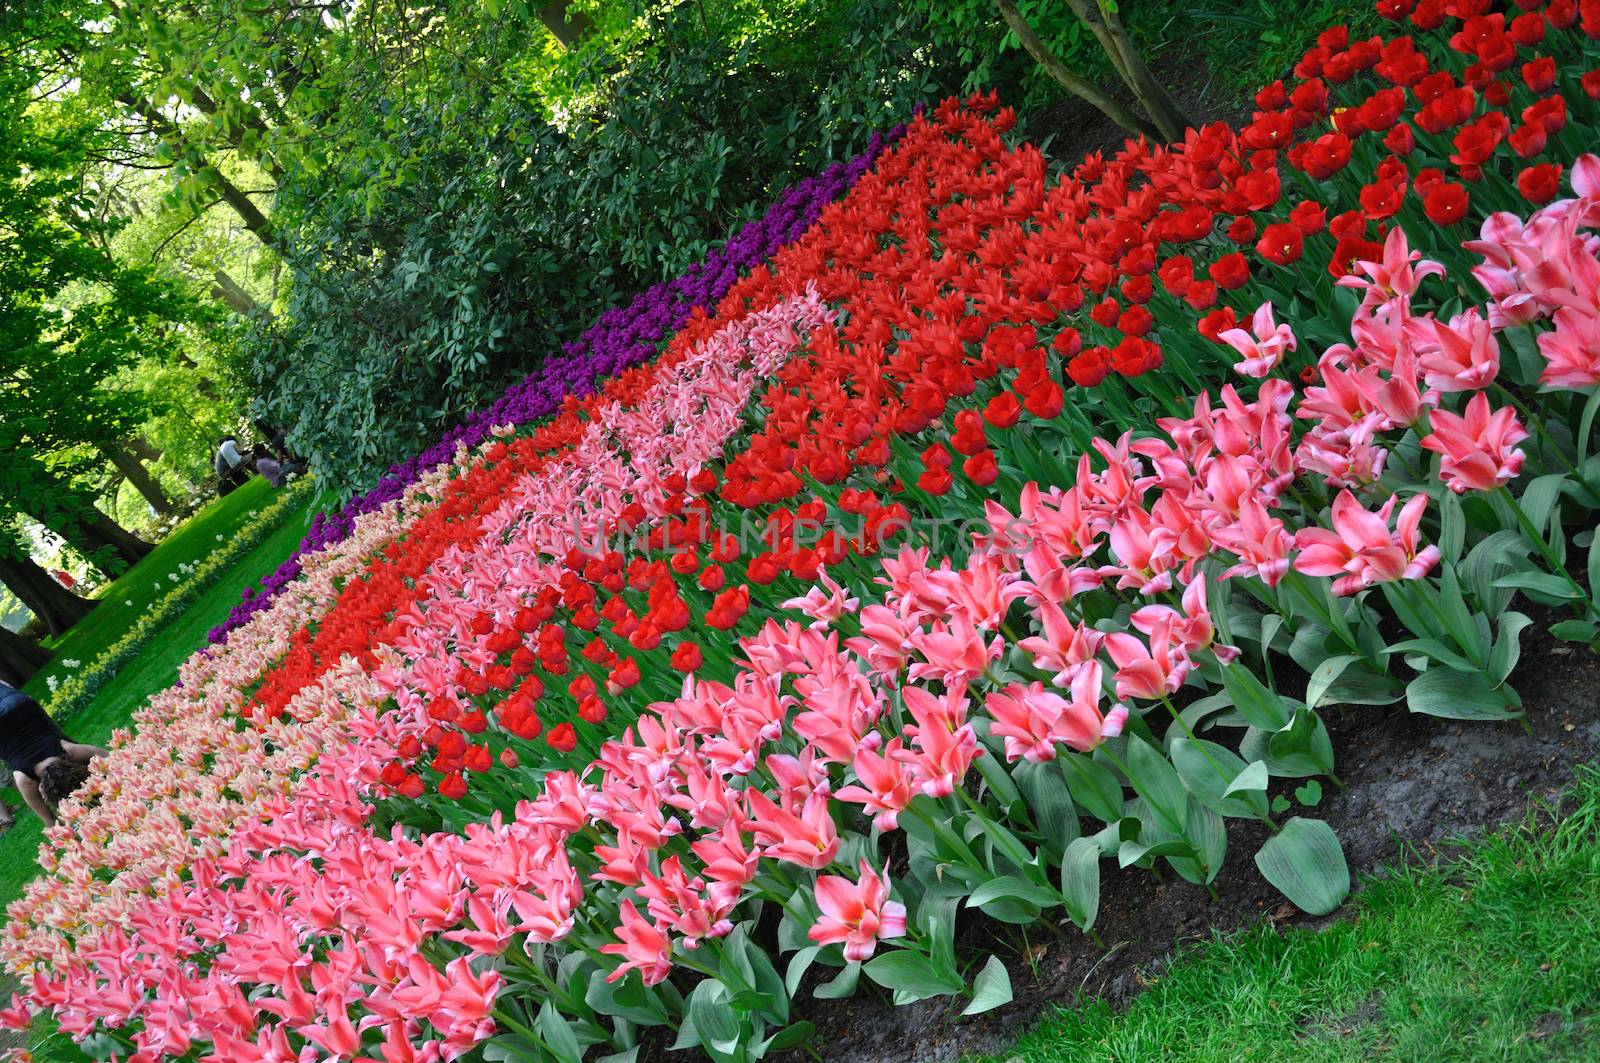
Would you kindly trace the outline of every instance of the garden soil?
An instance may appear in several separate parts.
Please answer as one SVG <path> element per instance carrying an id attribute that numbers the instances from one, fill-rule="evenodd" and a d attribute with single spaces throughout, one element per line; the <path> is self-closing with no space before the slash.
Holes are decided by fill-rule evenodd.
<path id="1" fill-rule="evenodd" d="M 1403 705 L 1323 709 L 1345 790 L 1326 783 L 1320 805 L 1303 814 L 1326 818 L 1341 839 L 1354 879 L 1370 877 L 1399 862 L 1449 857 L 1450 842 L 1523 817 L 1531 801 L 1552 801 L 1572 781 L 1574 767 L 1600 758 L 1600 659 L 1585 649 L 1557 641 L 1547 633 L 1549 616 L 1523 636 L 1524 656 L 1513 680 L 1523 698 L 1532 734 L 1515 724 L 1466 723 L 1410 714 Z M 892 1008 L 866 982 L 851 1001 L 823 1002 L 801 998 L 800 1016 L 814 1022 L 828 1063 L 931 1063 L 958 1059 L 966 1053 L 1001 1053 L 1043 1009 L 1087 995 L 1123 1005 L 1159 976 L 1177 947 L 1251 924 L 1318 926 L 1340 917 L 1311 918 L 1296 910 L 1259 876 L 1251 857 L 1266 837 L 1260 825 L 1229 821 L 1229 855 L 1215 883 L 1220 900 L 1169 873 L 1160 883 L 1148 871 L 1102 862 L 1102 902 L 1096 928 L 1108 946 L 1103 950 L 1061 917 L 1061 938 L 1030 929 L 1031 955 L 1021 955 L 1022 928 L 1003 926 L 964 913 L 958 939 L 966 959 L 995 951 L 1008 963 L 1016 1000 L 1004 1008 L 969 1019 L 958 1018 L 965 1001 L 948 997 Z"/>

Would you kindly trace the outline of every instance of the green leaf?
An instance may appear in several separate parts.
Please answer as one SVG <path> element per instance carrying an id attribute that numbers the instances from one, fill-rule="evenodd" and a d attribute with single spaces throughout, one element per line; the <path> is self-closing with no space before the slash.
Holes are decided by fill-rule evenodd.
<path id="1" fill-rule="evenodd" d="M 1012 1002 L 1013 992 L 1008 971 L 998 956 L 991 955 L 975 980 L 972 999 L 961 1015 L 973 1015 L 982 1013 Z"/>
<path id="2" fill-rule="evenodd" d="M 1564 641 L 1587 643 L 1592 642 L 1600 632 L 1600 626 L 1591 621 L 1569 619 L 1558 622 L 1549 629 L 1552 636 Z M 1600 550 L 1594 550 L 1590 556 L 1600 556 Z"/>
<path id="3" fill-rule="evenodd" d="M 583 1050 L 570 1024 L 556 1007 L 552 1001 L 547 999 L 540 1008 L 535 1025 L 538 1033 L 554 1055 L 564 1063 L 582 1063 Z"/>
<path id="4" fill-rule="evenodd" d="M 1447 489 L 1440 492 L 1439 504 L 1441 528 L 1438 544 L 1445 567 L 1453 566 L 1461 556 L 1465 541 L 1466 522 L 1460 499 L 1454 492 Z"/>
<path id="5" fill-rule="evenodd" d="M 1080 825 L 1065 777 L 1055 762 L 1032 763 L 1024 761 L 1014 772 L 1015 781 L 1027 801 L 1035 825 L 1040 836 L 1053 852 L 1059 852 L 1080 834 Z"/>
<path id="6" fill-rule="evenodd" d="M 1509 687 L 1495 684 L 1487 674 L 1475 671 L 1461 671 L 1445 668 L 1431 668 L 1410 682 L 1406 689 L 1407 706 L 1410 711 L 1449 719 L 1494 721 L 1512 719 L 1521 715 L 1519 702 Z"/>
<path id="7" fill-rule="evenodd" d="M 707 978 L 696 985 L 688 1000 L 687 1017 L 693 1024 L 701 1044 L 714 1058 L 719 1055 L 732 1055 L 738 1051 L 741 1035 L 741 1024 L 730 1002 L 731 995 L 727 987 L 717 979 Z"/>
<path id="8" fill-rule="evenodd" d="M 1520 635 L 1532 622 L 1531 618 L 1520 612 L 1508 612 L 1498 618 L 1498 630 L 1490 656 L 1489 665 L 1490 675 L 1498 682 L 1504 682 L 1510 675 L 1520 658 Z"/>
<path id="9" fill-rule="evenodd" d="M 1314 778 L 1294 790 L 1295 799 L 1303 806 L 1314 807 L 1319 803 L 1323 795 L 1322 787 L 1319 781 Z"/>
<path id="10" fill-rule="evenodd" d="M 820 999 L 839 999 L 848 997 L 854 993 L 862 968 L 861 963 L 849 962 L 839 975 L 830 981 L 819 985 L 813 991 L 813 996 Z"/>
<path id="11" fill-rule="evenodd" d="M 797 993 L 803 977 L 817 955 L 821 950 L 821 946 L 811 945 L 797 952 L 790 960 L 785 974 L 784 983 L 785 989 L 791 998 Z"/>
<path id="12" fill-rule="evenodd" d="M 911 949 L 895 949 L 868 961 L 861 969 L 875 982 L 904 996 L 906 1002 L 959 992 L 965 987 L 962 980 L 941 975 L 923 955 Z"/>
<path id="13" fill-rule="evenodd" d="M 1201 804 L 1225 816 L 1260 819 L 1266 815 L 1265 789 L 1267 776 L 1264 764 L 1260 764 L 1260 785 L 1237 788 L 1238 780 L 1252 768 L 1231 751 L 1215 743 L 1185 737 L 1174 740 L 1172 747 L 1172 762 L 1184 785 Z"/>
<path id="14" fill-rule="evenodd" d="M 1229 785 L 1224 792 L 1226 797 L 1238 792 L 1259 791 L 1265 792 L 1270 780 L 1270 776 L 1264 761 L 1256 760 L 1249 763 Z"/>
<path id="15" fill-rule="evenodd" d="M 1055 890 L 1015 876 L 1006 875 L 992 879 L 980 886 L 967 898 L 966 907 L 984 908 L 989 902 L 1003 898 L 1017 899 L 1042 908 L 1052 907 L 1061 900 Z"/>
<path id="16" fill-rule="evenodd" d="M 1317 708 L 1322 702 L 1324 696 L 1331 685 L 1358 658 L 1349 654 L 1330 657 L 1317 666 L 1308 679 L 1305 699 L 1308 706 L 1313 709 Z"/>
<path id="17" fill-rule="evenodd" d="M 1222 669 L 1224 685 L 1239 712 L 1251 725 L 1265 730 L 1276 731 L 1288 724 L 1291 718 L 1291 712 L 1280 697 L 1261 683 L 1250 669 L 1241 667 L 1231 667 Z"/>
<path id="18" fill-rule="evenodd" d="M 1327 822 L 1296 817 L 1286 822 L 1281 831 L 1271 837 L 1255 855 L 1255 861 L 1264 878 L 1299 908 L 1313 915 L 1325 915 L 1336 909 L 1350 893 L 1350 880 L 1347 863 L 1336 835 Z"/>
<path id="19" fill-rule="evenodd" d="M 1133 788 L 1148 803 L 1152 813 L 1169 833 L 1181 835 L 1187 819 L 1188 794 L 1176 770 L 1168 759 L 1154 746 L 1136 738 L 1128 741 L 1126 767 Z"/>
<path id="20" fill-rule="evenodd" d="M 1521 571 L 1501 576 L 1493 581 L 1493 587 L 1522 590 L 1537 600 L 1543 598 L 1554 599 L 1556 603 L 1576 600 L 1580 595 L 1564 578 L 1544 572 L 1536 571 Z"/>
<path id="21" fill-rule="evenodd" d="M 1097 761 L 1077 753 L 1064 752 L 1057 758 L 1073 799 L 1078 805 L 1103 822 L 1113 823 L 1122 817 L 1124 809 L 1123 788 L 1112 771 Z"/>
<path id="22" fill-rule="evenodd" d="M 810 1040 L 815 1032 L 815 1024 L 805 1019 L 786 1026 L 762 1043 L 757 1058 L 763 1057 L 768 1054 L 802 1046 Z"/>
<path id="23" fill-rule="evenodd" d="M 1101 846 L 1094 838 L 1078 838 L 1067 846 L 1062 865 L 1062 891 L 1066 909 L 1074 924 L 1086 931 L 1093 927 L 1097 914 L 1100 896 L 1100 868 Z"/>

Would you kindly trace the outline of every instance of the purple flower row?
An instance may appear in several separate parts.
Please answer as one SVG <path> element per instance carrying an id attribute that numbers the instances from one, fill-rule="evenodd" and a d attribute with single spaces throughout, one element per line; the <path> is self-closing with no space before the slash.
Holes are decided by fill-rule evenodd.
<path id="1" fill-rule="evenodd" d="M 662 341 L 683 326 L 696 306 L 714 307 L 742 275 L 796 240 L 814 224 L 824 207 L 844 194 L 874 165 L 879 154 L 905 131 L 903 125 L 872 136 L 865 151 L 847 163 L 837 163 L 785 190 L 762 218 L 747 223 L 724 244 L 681 275 L 640 292 L 629 305 L 606 310 L 590 328 L 488 406 L 473 413 L 433 445 L 407 461 L 394 465 L 372 490 L 347 502 L 336 514 L 318 513 L 295 553 L 256 588 L 247 588 L 225 622 L 209 632 L 210 643 L 224 643 L 229 632 L 249 619 L 301 573 L 300 557 L 336 544 L 352 534 L 357 517 L 401 496 L 423 473 L 453 459 L 458 442 L 473 448 L 487 438 L 493 425 L 523 424 L 553 415 L 566 395 L 586 396 L 599 382 L 655 356 Z"/>

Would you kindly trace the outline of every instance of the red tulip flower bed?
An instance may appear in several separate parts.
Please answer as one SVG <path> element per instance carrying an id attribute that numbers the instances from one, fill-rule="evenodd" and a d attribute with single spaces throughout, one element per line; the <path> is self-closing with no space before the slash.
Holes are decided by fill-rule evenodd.
<path id="1" fill-rule="evenodd" d="M 1215 123 L 1165 147 L 1137 141 L 1057 175 L 993 97 L 946 102 L 918 120 L 816 224 L 669 338 L 660 355 L 538 426 L 461 455 L 342 547 L 240 632 L 208 662 L 270 645 L 272 664 L 237 671 L 224 718 L 266 735 L 338 703 L 344 740 L 218 813 L 217 843 L 165 880 L 124 874 L 96 828 L 153 799 L 102 770 L 73 809 L 82 836 L 11 912 L 4 957 L 30 984 L 9 1019 L 49 1010 L 67 1032 L 118 1058 L 636 1059 L 647 1027 L 721 1062 L 757 1058 L 808 1038 L 796 998 L 847 996 L 866 978 L 903 1003 L 940 995 L 969 1015 L 1011 999 L 1005 963 L 956 950 L 956 921 L 977 916 L 1023 925 L 1062 914 L 1093 935 L 1104 862 L 1168 871 L 1204 891 L 1223 867 L 1233 819 L 1263 825 L 1254 865 L 1295 906 L 1321 915 L 1344 901 L 1350 877 L 1334 830 L 1272 797 L 1283 780 L 1338 776 L 1324 711 L 1353 703 L 1513 727 L 1524 715 L 1514 684 L 1527 600 L 1560 613 L 1555 635 L 1594 646 L 1600 464 L 1591 447 L 1600 383 L 1600 161 L 1585 152 L 1600 121 L 1600 3 L 1381 0 L 1394 33 L 1362 41 L 1332 27 L 1240 130 Z M 84 907 L 90 879 L 116 902 Z"/>

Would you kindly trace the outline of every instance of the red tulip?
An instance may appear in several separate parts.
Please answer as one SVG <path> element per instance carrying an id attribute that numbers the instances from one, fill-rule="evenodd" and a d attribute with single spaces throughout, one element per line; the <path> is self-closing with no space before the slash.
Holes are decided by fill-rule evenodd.
<path id="1" fill-rule="evenodd" d="M 576 731 L 571 723 L 562 723 L 551 729 L 546 739 L 548 744 L 554 749 L 560 752 L 570 752 L 576 747 L 577 741 Z"/>

